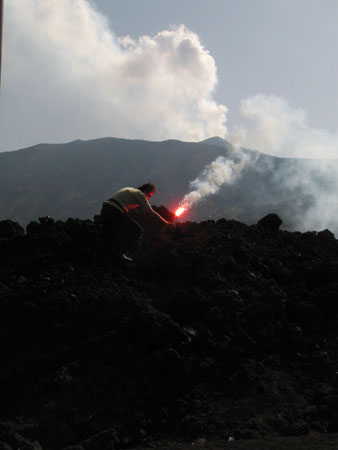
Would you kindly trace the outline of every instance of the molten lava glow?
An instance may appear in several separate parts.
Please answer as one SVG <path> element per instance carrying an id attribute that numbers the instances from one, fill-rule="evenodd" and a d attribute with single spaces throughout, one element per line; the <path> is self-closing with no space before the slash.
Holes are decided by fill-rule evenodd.
<path id="1" fill-rule="evenodd" d="M 175 213 L 176 217 L 178 217 L 184 212 L 186 208 L 182 207 L 181 207 L 177 208 L 177 209 Z"/>

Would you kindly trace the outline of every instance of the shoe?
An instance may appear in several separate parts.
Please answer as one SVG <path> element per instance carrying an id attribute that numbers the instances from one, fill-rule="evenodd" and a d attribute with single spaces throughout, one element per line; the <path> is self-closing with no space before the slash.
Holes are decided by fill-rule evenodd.
<path id="1" fill-rule="evenodd" d="M 135 261 L 134 260 L 126 255 L 124 254 L 122 254 L 122 261 L 131 263 Z"/>

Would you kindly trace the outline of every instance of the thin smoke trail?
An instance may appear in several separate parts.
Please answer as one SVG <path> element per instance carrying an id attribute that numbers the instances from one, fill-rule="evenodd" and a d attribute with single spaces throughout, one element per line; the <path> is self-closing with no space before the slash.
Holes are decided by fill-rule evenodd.
<path id="1" fill-rule="evenodd" d="M 252 159 L 249 155 L 244 153 L 239 147 L 232 146 L 228 157 L 220 156 L 206 166 L 200 175 L 190 183 L 191 191 L 187 194 L 184 197 L 180 204 L 180 206 L 188 210 L 208 196 L 217 193 L 224 184 L 233 184 L 243 170 L 253 163 Z"/>

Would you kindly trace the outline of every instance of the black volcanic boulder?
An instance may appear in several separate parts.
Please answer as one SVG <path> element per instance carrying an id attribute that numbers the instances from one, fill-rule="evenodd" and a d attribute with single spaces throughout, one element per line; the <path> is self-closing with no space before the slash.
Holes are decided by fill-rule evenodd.
<path id="1" fill-rule="evenodd" d="M 272 213 L 265 216 L 257 222 L 258 225 L 263 228 L 272 231 L 278 231 L 280 227 L 283 222 L 277 214 L 273 213 Z"/>
<path id="2" fill-rule="evenodd" d="M 4 238 L 9 239 L 25 234 L 25 232 L 18 222 L 15 222 L 11 220 L 4 220 L 0 221 L 0 238 Z"/>
<path id="3" fill-rule="evenodd" d="M 323 241 L 327 241 L 327 242 L 336 240 L 334 235 L 330 230 L 326 229 L 325 230 L 318 232 L 318 237 Z"/>
<path id="4" fill-rule="evenodd" d="M 164 205 L 162 205 L 158 207 L 155 205 L 153 205 L 152 208 L 166 220 L 170 222 L 174 222 L 175 218 L 175 214 L 171 211 L 167 209 Z"/>

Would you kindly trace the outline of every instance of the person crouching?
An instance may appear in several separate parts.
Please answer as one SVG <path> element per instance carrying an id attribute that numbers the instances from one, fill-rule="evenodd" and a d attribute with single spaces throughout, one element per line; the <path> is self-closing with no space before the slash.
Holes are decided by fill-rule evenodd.
<path id="1" fill-rule="evenodd" d="M 137 188 L 129 187 L 122 188 L 102 203 L 101 218 L 103 226 L 103 231 L 105 239 L 116 251 L 117 256 L 123 260 L 129 262 L 133 261 L 124 253 L 133 246 L 143 233 L 143 229 L 141 225 L 129 215 L 130 211 L 139 208 L 144 213 L 151 216 L 153 220 L 163 225 L 172 225 L 155 211 L 151 207 L 149 200 L 156 192 L 156 186 L 151 183 L 147 183 Z"/>

